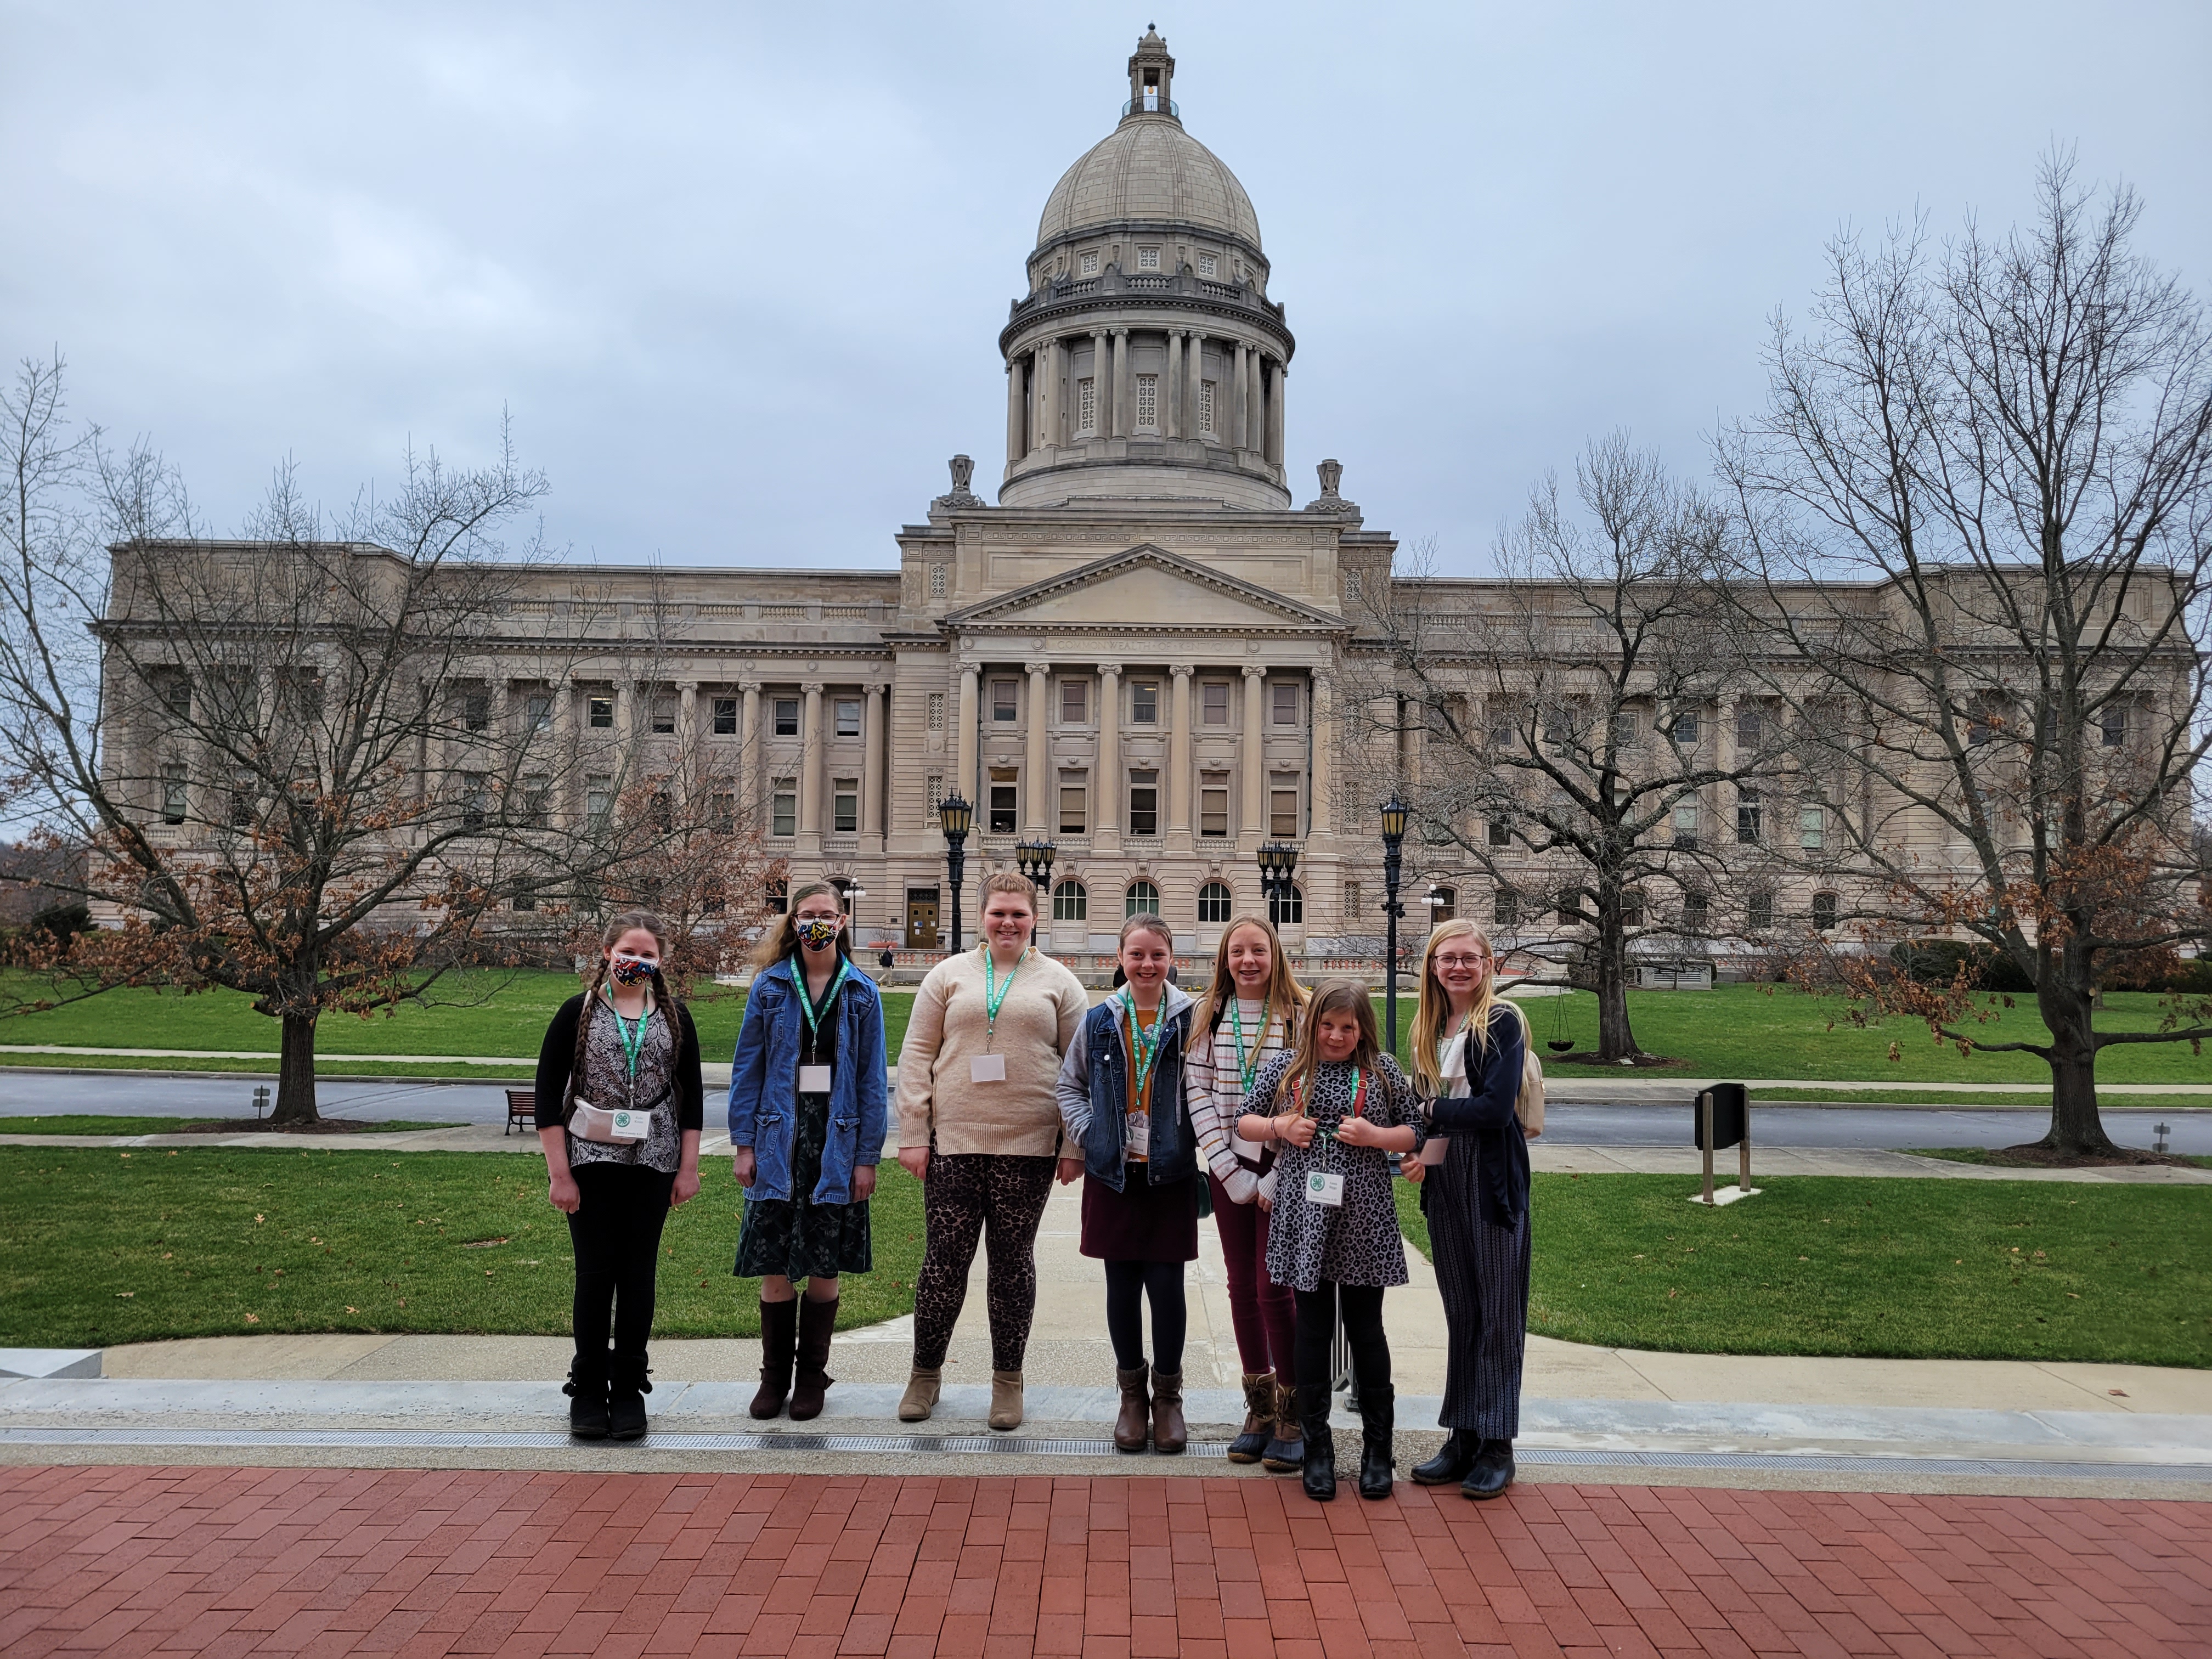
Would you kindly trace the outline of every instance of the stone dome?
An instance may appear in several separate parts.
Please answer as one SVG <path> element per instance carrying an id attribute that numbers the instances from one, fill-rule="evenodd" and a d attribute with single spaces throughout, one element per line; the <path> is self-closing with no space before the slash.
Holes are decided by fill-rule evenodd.
<path id="1" fill-rule="evenodd" d="M 1126 116 L 1115 131 L 1073 164 L 1054 187 L 1042 211 L 1037 239 L 1040 247 L 1079 231 L 1123 222 L 1170 223 L 1241 239 L 1257 251 L 1261 246 L 1261 230 L 1249 196 L 1230 169 L 1168 113 L 1137 112 Z"/>

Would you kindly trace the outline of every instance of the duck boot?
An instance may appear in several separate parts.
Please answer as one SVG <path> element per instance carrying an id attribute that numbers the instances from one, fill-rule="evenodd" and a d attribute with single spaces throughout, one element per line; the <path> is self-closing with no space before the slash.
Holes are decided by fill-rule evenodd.
<path id="1" fill-rule="evenodd" d="M 1273 1372 L 1243 1376 L 1243 1386 L 1248 1411 L 1243 1430 L 1230 1443 L 1225 1455 L 1231 1462 L 1245 1465 L 1259 1462 L 1271 1440 L 1274 1424 L 1274 1381 Z"/>
<path id="2" fill-rule="evenodd" d="M 1358 1481 L 1360 1495 L 1364 1499 L 1377 1500 L 1388 1498 L 1393 1486 L 1395 1421 L 1395 1388 L 1391 1385 L 1371 1385 L 1362 1390 L 1359 1405 L 1363 1429 L 1362 1454 Z"/>
<path id="3" fill-rule="evenodd" d="M 1122 1396 L 1112 1437 L 1117 1450 L 1132 1455 L 1146 1451 L 1149 1443 L 1151 1407 L 1147 1386 L 1150 1373 L 1146 1365 L 1141 1364 L 1134 1369 L 1117 1369 L 1116 1376 Z"/>
<path id="4" fill-rule="evenodd" d="M 928 1419 L 940 1396 L 942 1382 L 942 1366 L 926 1369 L 915 1364 L 910 1370 L 909 1380 L 897 1407 L 897 1416 L 902 1422 L 916 1422 Z"/>
<path id="5" fill-rule="evenodd" d="M 1182 1404 L 1182 1376 L 1180 1370 L 1170 1374 L 1155 1367 L 1152 1372 L 1152 1442 L 1154 1452 L 1164 1455 L 1178 1455 L 1185 1450 L 1188 1442 L 1188 1431 Z"/>
<path id="6" fill-rule="evenodd" d="M 810 1420 L 822 1413 L 828 1388 L 835 1382 L 826 1372 L 838 1305 L 837 1297 L 821 1302 L 807 1297 L 796 1304 L 799 1308 L 795 1378 L 790 1404 L 790 1416 L 794 1422 Z"/>
<path id="7" fill-rule="evenodd" d="M 1512 1483 L 1516 1474 L 1510 1439 L 1490 1439 L 1483 1441 L 1468 1474 L 1462 1481 L 1461 1489 L 1465 1498 L 1479 1500 L 1492 1498 L 1503 1494 Z"/>
<path id="8" fill-rule="evenodd" d="M 617 1355 L 611 1361 L 609 1393 L 610 1437 L 617 1441 L 635 1441 L 644 1437 L 647 1431 L 647 1417 L 642 1395 L 652 1391 L 647 1358 Z"/>
<path id="9" fill-rule="evenodd" d="M 763 1359 L 760 1386 L 748 1409 L 755 1419 L 773 1419 L 783 1408 L 792 1380 L 798 1305 L 796 1301 L 771 1302 L 763 1299 L 760 1304 Z"/>
<path id="10" fill-rule="evenodd" d="M 1301 1384 L 1297 1390 L 1303 1431 L 1303 1488 L 1306 1497 L 1316 1501 L 1330 1501 L 1336 1494 L 1336 1480 L 1333 1432 L 1329 1421 L 1333 1395 L 1328 1384 Z"/>
<path id="11" fill-rule="evenodd" d="M 611 1431 L 606 1355 L 604 1351 L 595 1358 L 580 1353 L 574 1358 L 562 1392 L 570 1397 L 569 1432 L 574 1439 L 600 1440 L 607 1438 Z"/>
<path id="12" fill-rule="evenodd" d="M 1450 1430 L 1444 1443 L 1434 1456 L 1413 1466 L 1408 1473 L 1417 1484 L 1426 1486 L 1454 1484 L 1462 1481 L 1471 1469 L 1482 1444 L 1481 1437 L 1467 1430 Z"/>
<path id="13" fill-rule="evenodd" d="M 1274 1421 L 1273 1432 L 1261 1455 L 1263 1467 L 1269 1472 L 1278 1474 L 1299 1474 L 1304 1465 L 1303 1433 L 1297 1414 L 1296 1389 L 1279 1380 L 1274 1384 Z"/>

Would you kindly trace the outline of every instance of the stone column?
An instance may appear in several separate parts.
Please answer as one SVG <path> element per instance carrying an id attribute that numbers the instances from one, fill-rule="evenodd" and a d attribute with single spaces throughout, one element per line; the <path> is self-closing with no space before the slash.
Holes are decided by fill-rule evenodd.
<path id="1" fill-rule="evenodd" d="M 1203 343 L 1207 337 L 1201 331 L 1191 331 L 1187 338 L 1185 357 L 1185 377 L 1184 434 L 1190 438 L 1200 439 L 1204 436 L 1199 416 L 1199 386 L 1203 379 Z"/>
<path id="2" fill-rule="evenodd" d="M 1284 464 L 1285 440 L 1284 398 L 1287 372 L 1286 366 L 1279 361 L 1273 361 L 1267 367 L 1269 383 L 1267 402 L 1266 459 L 1279 467 Z"/>
<path id="3" fill-rule="evenodd" d="M 884 783 L 883 775 L 884 751 L 884 687 L 872 684 L 866 688 L 864 711 L 864 758 L 861 784 L 861 832 L 872 842 L 863 850 L 880 854 L 885 829 L 884 817 Z"/>
<path id="4" fill-rule="evenodd" d="M 1097 763 L 1093 789 L 1095 825 L 1100 838 L 1118 841 L 1121 826 L 1121 763 L 1119 738 L 1119 683 L 1123 665 L 1119 663 L 1100 664 Z"/>
<path id="5" fill-rule="evenodd" d="M 974 804 L 976 792 L 979 669 L 975 663 L 963 663 L 960 667 L 957 748 L 957 773 L 950 787 Z"/>
<path id="6" fill-rule="evenodd" d="M 1169 752 L 1169 831 L 1188 836 L 1191 830 L 1192 759 L 1191 684 L 1193 665 L 1185 662 L 1170 665 L 1172 679 L 1171 717 Z"/>
<path id="7" fill-rule="evenodd" d="M 698 683 L 696 679 L 678 682 L 679 701 L 677 736 L 679 751 L 687 756 L 696 753 L 696 717 Z"/>
<path id="8" fill-rule="evenodd" d="M 738 811 L 747 815 L 759 812 L 761 802 L 761 776 L 760 681 L 739 680 L 737 688 L 744 699 L 744 712 L 738 724 Z"/>
<path id="9" fill-rule="evenodd" d="M 1067 411 L 1065 405 L 1069 355 L 1064 340 L 1054 339 L 1048 343 L 1048 412 L 1044 441 L 1048 447 L 1062 447 L 1067 441 Z"/>
<path id="10" fill-rule="evenodd" d="M 1167 336 L 1166 372 L 1160 389 L 1164 401 L 1160 414 L 1163 434 L 1170 440 L 1183 435 L 1184 425 L 1182 417 L 1182 380 L 1184 374 L 1183 333 L 1180 331 L 1170 331 Z"/>
<path id="11" fill-rule="evenodd" d="M 1231 376 L 1232 388 L 1230 394 L 1227 425 L 1227 434 L 1231 447 L 1240 450 L 1248 447 L 1249 412 L 1248 386 L 1249 379 L 1250 348 L 1245 341 L 1236 342 Z"/>
<path id="12" fill-rule="evenodd" d="M 823 684 L 810 681 L 802 686 L 804 699 L 801 726 L 802 750 L 798 830 L 801 837 L 819 836 L 822 815 L 823 747 L 821 718 Z"/>
<path id="13" fill-rule="evenodd" d="M 553 724 L 556 776 L 564 786 L 556 788 L 551 822 L 562 827 L 575 823 L 576 792 L 581 786 L 575 707 L 577 687 L 565 678 L 553 685 Z"/>
<path id="14" fill-rule="evenodd" d="M 1019 462 L 1027 453 L 1027 425 L 1024 392 L 1023 358 L 1016 357 L 1009 361 L 1006 370 L 1008 386 L 1006 434 L 1007 460 L 1010 465 Z"/>
<path id="15" fill-rule="evenodd" d="M 1025 809 L 1023 818 L 1026 828 L 1032 835 L 1043 833 L 1047 828 L 1048 772 L 1050 763 L 1048 697 L 1049 664 L 1035 660 L 1024 665 L 1028 678 L 1029 703 L 1027 726 Z"/>
<path id="16" fill-rule="evenodd" d="M 1133 428 L 1133 387 L 1129 376 L 1128 331 L 1125 328 L 1113 330 L 1112 416 L 1112 435 L 1119 439 L 1129 436 Z"/>
<path id="17" fill-rule="evenodd" d="M 1263 744 L 1263 688 L 1267 669 L 1261 665 L 1248 664 L 1243 667 L 1243 729 L 1242 760 L 1243 786 L 1239 841 L 1249 837 L 1255 846 L 1266 837 L 1266 785 Z"/>
<path id="18" fill-rule="evenodd" d="M 1316 669 L 1312 677 L 1310 691 L 1310 759 L 1308 823 L 1310 833 L 1318 833 L 1334 827 L 1332 791 L 1334 787 L 1331 762 L 1335 738 L 1330 683 L 1325 672 Z"/>
<path id="19" fill-rule="evenodd" d="M 1113 384 L 1109 371 L 1112 356 L 1111 334 L 1103 326 L 1092 331 L 1093 358 L 1094 407 L 1092 431 L 1094 437 L 1103 438 L 1115 433 L 1115 421 L 1112 406 Z"/>
<path id="20" fill-rule="evenodd" d="M 1048 409 L 1048 380 L 1052 356 L 1049 342 L 1039 342 L 1033 349 L 1033 365 L 1029 401 L 1031 415 L 1028 436 L 1028 449 L 1031 453 L 1045 446 Z"/>

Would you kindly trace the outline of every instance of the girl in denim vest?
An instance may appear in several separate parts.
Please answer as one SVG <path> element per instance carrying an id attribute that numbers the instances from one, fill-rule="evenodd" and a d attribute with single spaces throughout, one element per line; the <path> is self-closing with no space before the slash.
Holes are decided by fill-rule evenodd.
<path id="1" fill-rule="evenodd" d="M 821 1413 L 831 1378 L 825 1372 L 843 1274 L 872 1269 L 869 1207 L 887 1126 L 885 1045 L 878 988 L 852 963 L 842 897 L 831 885 L 819 882 L 799 889 L 783 921 L 763 939 L 732 1063 L 728 1116 L 736 1180 L 747 1192 L 733 1274 L 759 1279 L 763 1359 L 760 1387 L 749 1409 L 755 1419 L 775 1418 L 788 1396 L 791 1418 L 805 1421 Z"/>

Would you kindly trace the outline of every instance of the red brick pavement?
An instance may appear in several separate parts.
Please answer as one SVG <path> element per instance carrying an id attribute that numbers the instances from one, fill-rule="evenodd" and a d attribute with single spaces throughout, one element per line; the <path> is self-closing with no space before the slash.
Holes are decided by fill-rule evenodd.
<path id="1" fill-rule="evenodd" d="M 1487 1656 L 1708 1654 L 2149 1656 L 2212 1653 L 2212 1504 L 1527 1486 L 1486 1506 L 1403 1485 L 1393 1502 L 1309 1504 L 1289 1482 L 1243 1479 L 916 1478 L 283 1468 L 0 1468 L 0 1651 L 13 1659 L 68 1653 L 337 1656 L 745 1655 Z"/>

